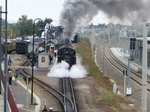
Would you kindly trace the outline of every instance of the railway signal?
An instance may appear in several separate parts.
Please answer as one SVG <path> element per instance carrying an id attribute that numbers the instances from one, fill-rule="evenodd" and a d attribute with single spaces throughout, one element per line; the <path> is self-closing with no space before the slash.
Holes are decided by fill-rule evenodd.
<path id="1" fill-rule="evenodd" d="M 124 93 L 126 96 L 130 96 L 132 94 L 132 90 L 130 82 L 130 68 L 128 67 L 128 69 L 129 70 L 123 70 L 122 72 L 124 76 Z M 129 62 L 128 61 L 128 65 L 129 66 Z M 128 82 L 127 83 L 127 81 L 128 81 Z"/>
<path id="2" fill-rule="evenodd" d="M 130 74 L 131 76 L 130 69 L 131 69 L 130 66 L 131 61 L 133 61 L 134 60 L 133 53 L 135 49 L 136 45 L 136 38 L 130 38 L 130 51 L 128 59 L 128 70 L 125 70 L 124 73 L 125 74 L 124 77 L 124 93 L 128 96 L 130 96 L 132 93 L 132 91 L 130 79 Z M 127 77 L 127 88 L 126 85 L 126 75 Z"/>
<path id="3" fill-rule="evenodd" d="M 130 38 L 130 50 L 135 50 L 136 42 L 136 38 Z"/>
<path id="4" fill-rule="evenodd" d="M 130 50 L 131 54 L 130 57 L 130 61 L 134 60 L 134 58 L 133 54 L 136 48 L 136 38 L 130 38 Z"/>

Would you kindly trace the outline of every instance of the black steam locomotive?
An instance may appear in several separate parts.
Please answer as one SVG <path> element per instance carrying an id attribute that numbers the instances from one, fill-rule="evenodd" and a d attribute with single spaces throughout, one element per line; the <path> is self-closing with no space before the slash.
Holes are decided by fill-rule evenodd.
<path id="1" fill-rule="evenodd" d="M 76 64 L 76 52 L 72 47 L 72 46 L 68 44 L 65 44 L 61 45 L 58 47 L 58 51 L 57 55 L 58 59 L 58 62 L 64 61 L 68 63 L 70 67 L 75 64 Z"/>

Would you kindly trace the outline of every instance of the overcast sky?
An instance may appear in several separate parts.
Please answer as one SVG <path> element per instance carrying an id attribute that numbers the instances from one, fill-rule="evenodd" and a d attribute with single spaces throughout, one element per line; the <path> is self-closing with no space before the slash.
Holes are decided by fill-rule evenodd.
<path id="1" fill-rule="evenodd" d="M 48 18 L 52 18 L 54 22 L 53 23 L 53 24 L 58 23 L 60 14 L 62 9 L 63 9 L 63 4 L 65 0 L 8 0 L 8 22 L 17 22 L 18 18 L 22 16 L 20 15 L 27 15 L 28 19 L 32 19 L 39 18 L 43 19 Z M 95 17 L 93 21 L 95 24 L 98 23 L 108 22 L 108 20 L 104 14 L 99 14 L 99 16 Z M 4 12 L 5 8 L 5 0 L 0 0 L 0 4 L 2 4 L 3 10 Z M 4 14 L 3 17 L 4 19 Z"/>
<path id="2" fill-rule="evenodd" d="M 8 21 L 11 22 L 16 22 L 21 15 L 27 15 L 27 17 L 32 19 L 39 18 L 43 19 L 48 18 L 52 18 L 54 21 L 57 20 L 57 22 L 61 11 L 63 7 L 63 4 L 64 0 L 8 0 Z M 0 3 L 2 3 L 2 1 L 4 2 L 5 0 L 0 0 Z M 4 7 L 3 8 L 3 12 L 5 10 Z M 4 3 L 3 4 L 3 6 L 6 6 L 4 4 Z"/>

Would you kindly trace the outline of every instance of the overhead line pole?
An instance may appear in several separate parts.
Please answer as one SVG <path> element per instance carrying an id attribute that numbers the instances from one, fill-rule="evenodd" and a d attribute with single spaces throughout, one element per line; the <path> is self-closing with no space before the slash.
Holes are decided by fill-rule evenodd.
<path id="1" fill-rule="evenodd" d="M 147 112 L 147 21 L 146 20 L 142 21 L 144 22 L 143 25 L 143 45 L 142 60 L 142 107 L 141 112 Z"/>

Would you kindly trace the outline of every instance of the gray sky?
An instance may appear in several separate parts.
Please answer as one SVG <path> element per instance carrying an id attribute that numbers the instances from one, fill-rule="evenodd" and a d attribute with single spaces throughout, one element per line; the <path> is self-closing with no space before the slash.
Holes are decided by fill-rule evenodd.
<path id="1" fill-rule="evenodd" d="M 43 19 L 48 18 L 52 18 L 54 21 L 58 21 L 59 16 L 62 9 L 63 8 L 63 4 L 64 0 L 8 0 L 8 21 L 11 22 L 16 22 L 21 15 L 25 15 L 29 16 L 27 17 L 32 19 L 39 18 Z M 3 11 L 6 9 L 4 8 L 5 4 L 4 5 L 5 0 L 0 0 L 0 4 L 4 4 L 2 5 L 3 7 Z"/>
<path id="2" fill-rule="evenodd" d="M 63 8 L 63 4 L 65 0 L 8 0 L 8 22 L 17 22 L 18 18 L 22 16 L 20 15 L 28 15 L 26 16 L 30 19 L 40 18 L 43 19 L 48 18 L 52 18 L 54 22 L 53 23 L 53 24 L 57 24 L 59 20 L 59 18 L 61 11 Z M 95 17 L 93 21 L 95 24 L 101 22 L 99 23 L 108 22 L 108 20 L 105 15 L 100 13 L 99 16 Z M 5 8 L 5 0 L 0 0 L 0 4 L 2 4 L 3 10 L 4 12 Z M 3 17 L 4 19 L 4 14 Z"/>
<path id="3" fill-rule="evenodd" d="M 76 10 L 76 7 L 78 7 L 77 10 L 79 10 L 76 15 L 79 15 L 79 12 L 85 11 L 86 12 L 87 12 L 83 18 L 83 19 L 87 20 L 86 16 L 87 17 L 88 17 L 92 15 L 92 17 L 90 20 L 99 12 L 97 11 L 102 11 L 104 12 L 100 12 L 92 21 L 94 24 L 101 23 L 107 23 L 111 22 L 115 23 L 119 22 L 130 23 L 130 21 L 133 22 L 138 22 L 144 19 L 148 19 L 150 18 L 149 9 L 150 4 L 150 0 L 69 0 L 66 2 L 71 4 L 67 4 L 68 6 L 65 6 L 65 11 L 68 11 L 68 7 L 69 9 L 73 7 L 70 7 L 70 6 L 74 6 L 74 10 Z M 54 22 L 52 24 L 58 23 L 59 22 L 59 18 L 63 9 L 63 4 L 65 0 L 7 0 L 8 2 L 8 22 L 17 22 L 18 18 L 22 16 L 20 15 L 27 15 L 29 19 L 41 18 L 42 19 L 48 18 L 52 18 Z M 3 11 L 5 11 L 5 3 L 4 5 L 5 0 L 0 0 L 0 5 L 4 6 L 3 7 Z M 86 5 L 92 6 L 94 8 L 95 6 L 95 10 L 93 10 L 87 6 Z M 74 5 L 79 2 L 78 6 L 76 6 Z M 72 15 L 75 13 L 75 12 L 71 13 L 69 14 Z M 82 10 L 80 11 L 80 7 Z M 4 15 L 3 13 L 3 17 L 4 19 Z M 74 2 L 75 1 L 75 3 L 71 3 Z M 68 18 L 70 17 L 68 16 L 67 16 Z"/>

